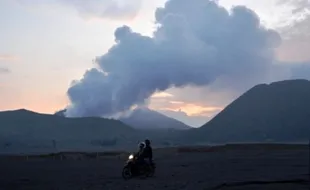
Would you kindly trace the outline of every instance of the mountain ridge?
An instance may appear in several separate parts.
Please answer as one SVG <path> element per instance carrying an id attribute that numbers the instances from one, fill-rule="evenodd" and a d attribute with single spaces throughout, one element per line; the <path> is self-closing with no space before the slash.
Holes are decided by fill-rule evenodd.
<path id="1" fill-rule="evenodd" d="M 310 137 L 310 81 L 302 79 L 297 79 L 295 80 L 288 80 L 275 82 L 268 84 L 259 84 L 250 89 L 240 96 L 219 113 L 214 118 L 198 129 L 190 132 L 191 138 L 197 138 L 202 141 L 217 142 L 267 142 L 279 141 L 283 142 L 288 141 L 307 141 Z"/>
<path id="2" fill-rule="evenodd" d="M 63 137 L 60 139 L 68 139 L 72 138 L 81 139 L 91 139 L 93 134 L 93 138 L 107 138 L 110 136 L 116 136 L 120 134 L 134 133 L 134 129 L 120 121 L 112 119 L 98 118 L 93 117 L 83 118 L 70 118 L 60 117 L 56 115 L 50 114 L 43 114 L 24 109 L 19 109 L 17 110 L 1 111 L 0 116 L 1 126 L 6 126 L 0 128 L 1 134 L 6 134 L 9 136 L 10 133 L 22 137 L 28 138 L 27 134 L 33 137 L 31 138 L 45 139 L 43 138 L 52 139 L 57 139 L 57 137 Z"/>
<path id="3" fill-rule="evenodd" d="M 129 125 L 135 128 L 140 129 L 174 129 L 181 130 L 190 129 L 191 127 L 176 119 L 169 117 L 154 110 L 152 110 L 148 108 L 137 108 L 133 110 L 129 116 L 120 118 L 120 120 Z"/>
<path id="4" fill-rule="evenodd" d="M 189 129 L 193 128 L 180 121 L 171 117 L 169 117 L 163 114 L 151 109 L 145 107 L 141 108 L 140 107 L 133 110 L 132 110 L 130 114 L 123 116 L 122 116 L 117 119 L 128 125 L 136 129 L 174 129 L 179 130 Z M 60 116 L 65 116 L 64 113 L 65 113 L 65 109 L 58 111 L 54 114 Z"/>

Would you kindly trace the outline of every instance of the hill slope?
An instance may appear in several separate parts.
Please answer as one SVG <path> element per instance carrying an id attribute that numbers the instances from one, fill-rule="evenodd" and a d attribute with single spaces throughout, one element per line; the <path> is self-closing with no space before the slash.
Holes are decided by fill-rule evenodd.
<path id="1" fill-rule="evenodd" d="M 133 111 L 129 117 L 126 117 L 120 118 L 121 121 L 135 128 L 140 129 L 177 129 L 181 130 L 186 129 L 190 129 L 191 127 L 175 119 L 171 118 L 153 110 L 151 110 L 147 108 L 138 108 L 134 110 Z"/>
<path id="2" fill-rule="evenodd" d="M 307 142 L 310 137 L 310 81 L 304 80 L 287 80 L 289 81 L 284 81 L 272 83 L 269 85 L 265 84 L 257 85 L 245 93 L 229 105 L 221 112 L 209 122 L 199 129 L 190 131 L 191 139 L 197 139 L 212 142 L 245 142 L 280 141 L 285 142 L 300 141 Z"/>
<path id="3" fill-rule="evenodd" d="M 9 111 L 0 112 L 0 133 L 2 137 L 7 137 L 11 139 L 13 138 L 18 139 L 41 139 L 66 140 L 75 139 L 81 140 L 102 139 L 106 139 L 133 134 L 135 130 L 121 122 L 116 120 L 99 118 L 68 118 L 62 117 L 55 115 L 41 114 L 22 109 L 21 110 Z"/>
<path id="4" fill-rule="evenodd" d="M 135 108 L 130 115 L 122 117 L 119 118 L 119 120 L 128 125 L 134 128 L 139 129 L 179 129 L 177 130 L 191 129 L 191 127 L 176 119 L 172 118 L 153 110 L 146 108 Z M 59 111 L 55 113 L 55 115 L 60 116 L 65 116 L 64 114 L 66 110 L 65 109 Z"/>

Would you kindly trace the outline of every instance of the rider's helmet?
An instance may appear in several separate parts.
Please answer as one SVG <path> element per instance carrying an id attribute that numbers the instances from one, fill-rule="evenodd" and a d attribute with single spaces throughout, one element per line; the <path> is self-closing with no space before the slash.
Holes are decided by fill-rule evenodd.
<path id="1" fill-rule="evenodd" d="M 150 145 L 150 141 L 151 140 L 147 139 L 145 141 L 146 146 L 149 146 Z"/>
<path id="2" fill-rule="evenodd" d="M 145 143 L 144 142 L 140 142 L 139 145 L 140 150 L 141 149 L 145 147 Z"/>

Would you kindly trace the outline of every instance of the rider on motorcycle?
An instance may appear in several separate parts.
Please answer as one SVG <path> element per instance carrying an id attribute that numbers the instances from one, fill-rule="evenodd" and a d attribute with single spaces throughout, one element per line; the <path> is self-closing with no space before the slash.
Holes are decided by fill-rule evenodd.
<path id="1" fill-rule="evenodd" d="M 145 163 L 143 156 L 144 148 L 145 148 L 145 144 L 144 142 L 140 142 L 139 145 L 139 149 L 137 153 L 135 154 L 136 160 L 137 161 L 135 161 L 138 166 L 143 166 Z"/>
<path id="2" fill-rule="evenodd" d="M 155 169 L 155 163 L 152 163 L 152 165 L 148 164 L 152 159 L 152 149 L 150 145 L 150 142 L 151 141 L 147 140 L 144 142 L 139 143 L 139 148 L 138 152 L 133 155 L 130 155 L 126 163 L 128 163 L 124 166 L 123 170 L 122 175 L 124 179 L 128 179 L 135 176 L 144 175 L 147 177 L 150 177 L 154 175 Z M 144 160 L 147 159 L 149 160 Z"/>
<path id="3" fill-rule="evenodd" d="M 137 153 L 134 155 L 136 156 L 138 160 L 143 158 L 143 154 L 145 146 L 146 146 L 144 142 L 140 142 L 139 145 L 139 149 Z"/>
<path id="4" fill-rule="evenodd" d="M 153 154 L 151 145 L 150 140 L 146 139 L 145 141 L 140 143 L 139 146 L 139 152 L 137 154 L 137 164 L 143 167 L 143 166 L 150 167 L 152 163 L 152 158 Z"/>
<path id="5" fill-rule="evenodd" d="M 152 158 L 153 154 L 151 144 L 149 139 L 146 139 L 144 143 L 145 143 L 145 147 L 143 153 L 143 158 L 146 159 L 146 160 L 149 165 L 152 164 Z"/>

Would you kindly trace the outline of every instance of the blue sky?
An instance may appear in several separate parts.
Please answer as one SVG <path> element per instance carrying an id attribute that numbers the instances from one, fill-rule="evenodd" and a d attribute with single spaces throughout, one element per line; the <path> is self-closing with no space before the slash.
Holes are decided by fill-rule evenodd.
<path id="1" fill-rule="evenodd" d="M 165 0 L 152 1 L 148 0 L 132 1 L 131 5 L 125 5 L 131 9 L 122 7 L 110 7 L 114 0 L 88 1 L 97 3 L 85 4 L 85 1 L 48 0 L 44 1 L 10 0 L 1 0 L 0 5 L 0 21 L 1 25 L 0 40 L 0 110 L 25 108 L 44 113 L 52 113 L 65 107 L 70 103 L 66 94 L 68 88 L 73 80 L 80 79 L 84 74 L 85 70 L 95 67 L 93 60 L 98 56 L 105 54 L 114 43 L 114 35 L 115 29 L 123 25 L 129 25 L 133 31 L 150 37 L 155 29 L 154 14 L 156 8 L 164 6 Z M 304 30 L 308 29 L 301 22 L 295 25 L 300 20 L 307 21 L 307 16 L 300 18 L 309 7 L 306 1 L 302 1 L 298 4 L 283 0 L 281 5 L 278 1 L 263 0 L 259 1 L 253 0 L 220 0 L 220 4 L 228 9 L 234 5 L 245 5 L 256 12 L 266 27 L 276 29 L 285 40 L 277 50 L 277 59 L 283 61 L 309 61 L 310 57 L 306 51 L 310 44 L 309 37 L 304 35 L 305 31 L 289 36 L 292 26 L 297 26 Z M 199 87 L 171 88 L 164 92 L 155 94 L 150 100 L 150 107 L 168 115 L 174 117 L 194 126 L 198 126 L 204 123 L 244 91 L 238 91 L 214 88 L 215 84 L 204 88 Z M 295 10 L 303 10 L 302 14 Z"/>

